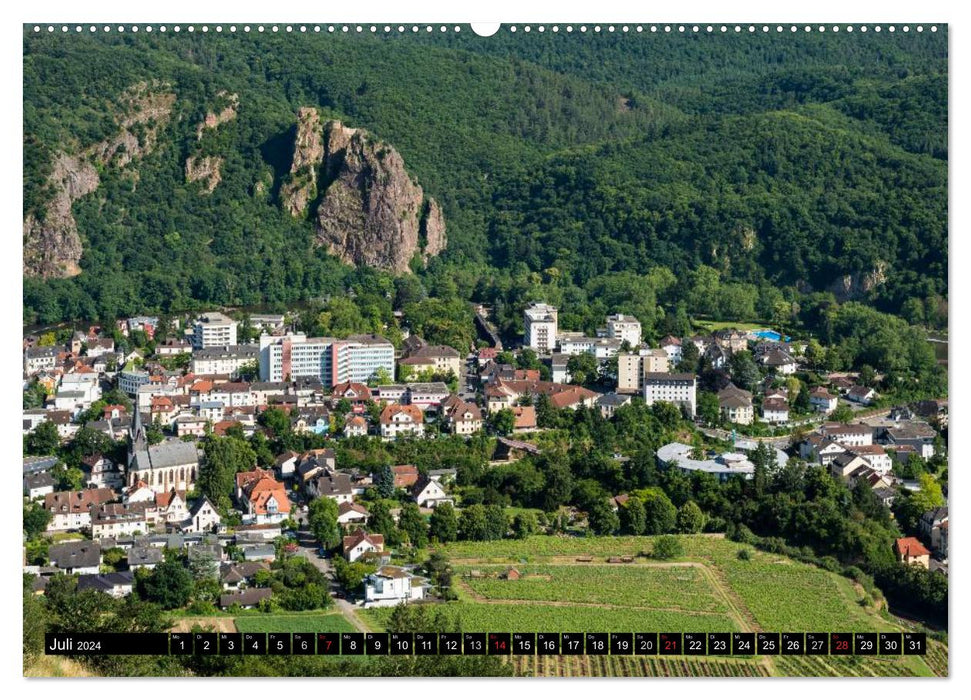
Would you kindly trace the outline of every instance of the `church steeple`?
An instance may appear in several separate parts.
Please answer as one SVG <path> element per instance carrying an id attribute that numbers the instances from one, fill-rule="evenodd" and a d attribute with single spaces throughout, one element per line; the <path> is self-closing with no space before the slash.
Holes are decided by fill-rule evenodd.
<path id="1" fill-rule="evenodd" d="M 134 414 L 129 433 L 130 441 L 128 459 L 128 465 L 131 466 L 137 452 L 147 450 L 148 445 L 145 430 L 142 423 L 141 412 L 136 403 L 134 409 Z"/>

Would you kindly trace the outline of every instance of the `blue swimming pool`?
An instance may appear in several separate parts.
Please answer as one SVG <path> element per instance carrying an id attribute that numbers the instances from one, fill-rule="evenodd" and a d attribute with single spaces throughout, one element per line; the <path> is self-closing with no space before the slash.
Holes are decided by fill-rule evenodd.
<path id="1" fill-rule="evenodd" d="M 776 342 L 783 340 L 783 337 L 780 333 L 772 330 L 758 330 L 756 331 L 752 331 L 753 335 L 759 338 Z M 790 339 L 790 336 L 785 336 L 784 339 L 787 343 Z"/>

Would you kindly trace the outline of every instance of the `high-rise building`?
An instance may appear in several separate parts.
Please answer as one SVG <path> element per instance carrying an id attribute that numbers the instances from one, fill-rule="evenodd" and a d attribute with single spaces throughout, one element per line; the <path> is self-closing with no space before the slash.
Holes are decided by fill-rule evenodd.
<path id="1" fill-rule="evenodd" d="M 556 341 L 558 325 L 557 308 L 544 303 L 532 303 L 524 310 L 524 345 L 545 354 L 552 352 Z"/>
<path id="2" fill-rule="evenodd" d="M 667 354 L 662 349 L 641 349 L 636 353 L 619 353 L 618 358 L 617 390 L 621 393 L 640 393 L 643 389 L 645 375 L 653 373 L 667 373 L 670 369 L 670 362 Z"/>
<path id="3" fill-rule="evenodd" d="M 607 317 L 607 336 L 610 338 L 616 338 L 622 341 L 627 341 L 632 349 L 640 345 L 642 330 L 641 323 L 633 316 L 622 314 L 615 314 Z"/>
<path id="4" fill-rule="evenodd" d="M 300 378 L 316 378 L 327 388 L 343 382 L 366 383 L 377 375 L 382 369 L 387 371 L 389 377 L 393 377 L 395 372 L 394 347 L 388 340 L 376 335 L 355 335 L 343 340 L 332 338 L 308 338 L 302 334 L 291 334 L 284 336 L 262 335 L 260 339 L 260 376 L 262 381 L 288 381 Z"/>
<path id="5" fill-rule="evenodd" d="M 224 314 L 217 312 L 209 312 L 197 318 L 193 325 L 192 344 L 194 349 L 201 349 L 222 346 L 237 345 L 237 331 L 238 323 Z"/>

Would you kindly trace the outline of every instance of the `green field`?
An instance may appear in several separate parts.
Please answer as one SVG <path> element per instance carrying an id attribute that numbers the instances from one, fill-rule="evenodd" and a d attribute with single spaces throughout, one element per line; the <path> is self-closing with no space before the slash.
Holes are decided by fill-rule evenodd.
<path id="1" fill-rule="evenodd" d="M 328 613 L 317 613 L 275 614 L 245 615 L 237 617 L 235 621 L 238 632 L 304 632 L 308 633 L 327 632 L 352 632 L 357 631 L 346 618 L 338 612 Z"/>
<path id="2" fill-rule="evenodd" d="M 738 631 L 739 627 L 726 615 L 702 613 L 671 612 L 639 609 L 609 608 L 527 603 L 513 604 L 460 602 L 445 603 L 445 609 L 461 630 L 473 632 L 522 631 L 571 632 L 601 631 L 606 632 L 629 632 L 635 630 L 660 630 L 677 631 L 685 629 L 696 631 Z M 390 608 L 375 608 L 359 613 L 369 626 L 379 631 L 384 630 L 391 613 Z"/>
<path id="3" fill-rule="evenodd" d="M 590 566 L 550 565 L 528 565 L 517 568 L 522 577 L 518 580 L 506 580 L 497 576 L 508 567 L 456 567 L 455 571 L 476 596 L 497 600 L 536 601 L 555 601 L 612 605 L 620 605 L 631 608 L 656 608 L 699 612 L 726 613 L 729 607 L 715 594 L 702 569 L 696 566 L 641 566 L 619 565 Z M 473 569 L 481 573 L 483 578 L 465 578 Z"/>

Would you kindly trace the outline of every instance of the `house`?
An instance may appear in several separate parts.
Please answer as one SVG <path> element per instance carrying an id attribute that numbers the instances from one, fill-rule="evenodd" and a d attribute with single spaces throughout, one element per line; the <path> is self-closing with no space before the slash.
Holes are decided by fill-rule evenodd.
<path id="1" fill-rule="evenodd" d="M 721 369 L 725 367 L 729 361 L 732 353 L 725 347 L 717 343 L 713 343 L 707 347 L 702 357 L 709 362 L 713 369 Z"/>
<path id="2" fill-rule="evenodd" d="M 239 549 L 245 561 L 250 562 L 273 562 L 276 558 L 276 546 L 272 543 L 254 543 L 250 544 L 243 544 L 239 545 Z"/>
<path id="3" fill-rule="evenodd" d="M 50 545 L 48 549 L 48 557 L 52 566 L 68 574 L 98 574 L 101 563 L 101 546 L 96 542 L 85 540 L 79 540 Z"/>
<path id="4" fill-rule="evenodd" d="M 537 418 L 535 406 L 512 406 L 511 410 L 514 416 L 514 432 L 523 432 L 535 430 L 537 427 Z"/>
<path id="5" fill-rule="evenodd" d="M 313 496 L 323 498 L 330 498 L 336 501 L 338 505 L 352 502 L 354 497 L 354 488 L 350 476 L 340 472 L 328 472 L 319 476 L 308 484 L 308 492 Z"/>
<path id="6" fill-rule="evenodd" d="M 164 523 L 183 523 L 188 517 L 189 513 L 185 498 L 185 492 L 181 492 L 171 488 L 170 492 L 162 493 L 155 493 L 154 498 L 154 503 L 156 512 L 155 516 L 158 521 Z"/>
<path id="7" fill-rule="evenodd" d="M 116 463 L 110 459 L 100 454 L 95 454 L 81 459 L 81 469 L 84 474 L 85 482 L 89 488 L 98 488 L 102 487 L 113 488 L 121 488 L 124 483 L 123 477 Z"/>
<path id="8" fill-rule="evenodd" d="M 417 406 L 394 404 L 388 404 L 381 412 L 379 423 L 381 436 L 385 439 L 394 439 L 403 435 L 424 436 L 424 417 L 422 411 Z"/>
<path id="9" fill-rule="evenodd" d="M 913 412 L 918 416 L 928 421 L 942 430 L 948 426 L 948 399 L 933 399 L 919 401 L 913 404 Z"/>
<path id="10" fill-rule="evenodd" d="M 164 560 L 164 551 L 162 547 L 146 546 L 131 546 L 127 552 L 127 560 L 129 569 L 134 570 L 140 568 L 153 569 Z"/>
<path id="11" fill-rule="evenodd" d="M 268 588 L 247 588 L 243 590 L 221 595 L 219 599 L 219 604 L 222 609 L 227 609 L 233 606 L 238 606 L 244 609 L 251 609 L 256 607 L 263 601 L 272 597 L 272 591 Z"/>
<path id="12" fill-rule="evenodd" d="M 187 532 L 198 533 L 211 532 L 217 530 L 221 523 L 221 518 L 215 507 L 206 496 L 202 496 L 193 505 L 189 512 L 189 516 L 185 521 L 182 526 L 183 531 Z"/>
<path id="13" fill-rule="evenodd" d="M 714 342 L 727 350 L 730 355 L 747 349 L 748 342 L 747 333 L 734 328 L 732 329 L 721 329 L 716 331 L 712 334 Z"/>
<path id="14" fill-rule="evenodd" d="M 846 392 L 846 398 L 849 400 L 862 405 L 871 405 L 876 398 L 876 392 L 871 388 L 865 387 L 858 385 L 854 385 Z"/>
<path id="15" fill-rule="evenodd" d="M 282 479 L 293 475 L 296 470 L 296 466 L 300 458 L 299 454 L 291 450 L 287 450 L 276 458 L 275 462 L 275 466 Z"/>
<path id="16" fill-rule="evenodd" d="M 683 354 L 683 347 L 681 339 L 668 335 L 661 339 L 659 346 L 668 356 L 670 364 L 675 365 L 681 361 Z M 704 348 L 700 348 L 700 352 L 704 352 Z"/>
<path id="17" fill-rule="evenodd" d="M 862 424 L 853 424 L 825 423 L 818 430 L 819 434 L 837 442 L 846 447 L 855 447 L 873 445 L 873 429 L 869 426 Z"/>
<path id="18" fill-rule="evenodd" d="M 730 384 L 718 394 L 719 407 L 722 418 L 728 422 L 743 425 L 750 425 L 754 420 L 754 412 L 751 392 L 738 388 L 734 384 Z"/>
<path id="19" fill-rule="evenodd" d="M 369 534 L 362 529 L 352 534 L 344 537 L 342 543 L 342 550 L 344 558 L 350 562 L 354 562 L 366 556 L 381 558 L 386 555 L 384 547 L 384 536 L 380 534 Z"/>
<path id="20" fill-rule="evenodd" d="M 949 521 L 948 514 L 948 507 L 944 506 L 930 510 L 922 514 L 918 524 L 922 535 L 930 542 L 931 548 L 935 551 L 942 551 L 942 532 L 944 535 L 944 555 L 946 558 L 946 533 Z"/>
<path id="21" fill-rule="evenodd" d="M 493 363 L 497 358 L 500 351 L 494 347 L 487 347 L 483 348 L 479 348 L 477 352 L 477 361 L 480 368 L 488 362 L 492 361 Z"/>
<path id="22" fill-rule="evenodd" d="M 53 493 L 54 489 L 54 481 L 52 476 L 46 472 L 40 472 L 35 474 L 27 475 L 23 476 L 23 491 L 28 500 L 34 500 Z"/>
<path id="23" fill-rule="evenodd" d="M 781 424 L 788 423 L 789 419 L 789 405 L 785 398 L 774 397 L 768 398 L 763 399 L 762 408 L 762 417 L 764 422 L 774 424 Z"/>
<path id="24" fill-rule="evenodd" d="M 296 463 L 296 473 L 302 483 L 307 485 L 314 479 L 326 471 L 332 471 L 336 469 L 336 453 L 333 449 L 327 448 L 309 450 L 302 454 Z"/>
<path id="25" fill-rule="evenodd" d="M 892 459 L 883 446 L 876 444 L 868 445 L 852 446 L 848 448 L 848 451 L 865 459 L 872 469 L 882 474 L 888 474 L 892 469 Z"/>
<path id="26" fill-rule="evenodd" d="M 49 532 L 84 529 L 91 526 L 91 508 L 112 501 L 115 497 L 114 492 L 106 487 L 79 491 L 49 492 L 45 497 L 44 506 L 51 514 L 52 518 L 47 528 Z"/>
<path id="27" fill-rule="evenodd" d="M 423 599 L 425 590 L 424 579 L 412 575 L 409 571 L 397 566 L 383 566 L 367 577 L 365 584 L 364 607 L 388 607 Z"/>
<path id="28" fill-rule="evenodd" d="M 122 598 L 131 594 L 134 586 L 134 575 L 132 571 L 124 571 L 120 572 L 82 574 L 78 577 L 77 586 L 78 591 L 90 589 L 105 593 L 115 598 Z"/>
<path id="29" fill-rule="evenodd" d="M 257 467 L 253 471 L 236 473 L 237 498 L 244 513 L 242 517 L 245 524 L 264 524 L 279 523 L 288 517 L 291 511 L 291 505 L 284 485 L 273 477 L 271 472 Z"/>
<path id="30" fill-rule="evenodd" d="M 443 345 L 425 345 L 410 353 L 407 357 L 399 362 L 400 366 L 409 367 L 415 372 L 421 372 L 430 371 L 436 374 L 444 374 L 451 373 L 458 378 L 461 370 L 461 354 L 453 348 Z"/>
<path id="31" fill-rule="evenodd" d="M 326 435 L 330 429 L 330 413 L 326 408 L 320 407 L 308 407 L 298 411 L 291 419 L 292 428 L 294 433 L 301 434 L 305 434 Z"/>
<path id="32" fill-rule="evenodd" d="M 618 393 L 611 393 L 609 394 L 601 395 L 596 401 L 602 416 L 608 419 L 614 416 L 617 409 L 630 404 L 632 400 L 631 396 L 627 395 L 622 395 Z"/>
<path id="33" fill-rule="evenodd" d="M 334 408 L 341 399 L 345 399 L 351 404 L 352 408 L 355 412 L 363 412 L 366 403 L 372 399 L 372 393 L 370 389 L 367 385 L 355 382 L 344 382 L 335 385 L 332 390 L 332 400 Z"/>
<path id="34" fill-rule="evenodd" d="M 817 412 L 829 413 L 836 409 L 838 402 L 838 398 L 832 394 L 825 388 L 820 386 L 810 392 L 810 404 Z"/>
<path id="35" fill-rule="evenodd" d="M 855 470 L 863 468 L 870 469 L 870 465 L 865 459 L 850 452 L 843 452 L 835 457 L 829 464 L 830 471 L 834 477 L 840 478 L 846 480 Z"/>
<path id="36" fill-rule="evenodd" d="M 481 410 L 476 404 L 464 401 L 456 395 L 450 395 L 441 405 L 442 417 L 453 434 L 464 435 L 474 434 L 482 429 L 483 419 Z"/>
<path id="37" fill-rule="evenodd" d="M 798 367 L 796 360 L 786 351 L 780 348 L 772 348 L 767 352 L 760 356 L 758 361 L 770 371 L 780 375 L 789 375 L 793 374 L 797 371 Z"/>
<path id="38" fill-rule="evenodd" d="M 929 570 L 930 553 L 919 540 L 914 537 L 906 537 L 895 540 L 894 549 L 899 561 L 906 564 L 913 564 L 922 566 Z"/>
<path id="39" fill-rule="evenodd" d="M 913 447 L 917 453 L 924 459 L 929 459 L 935 455 L 934 441 L 937 435 L 936 431 L 928 424 L 922 421 L 901 421 L 883 430 L 883 443 L 895 449 L 905 446 Z"/>
<path id="40" fill-rule="evenodd" d="M 847 451 L 844 446 L 828 437 L 817 434 L 811 435 L 803 442 L 799 446 L 800 457 L 808 461 L 813 461 L 826 466 L 839 455 Z"/>
<path id="41" fill-rule="evenodd" d="M 93 538 L 97 539 L 146 533 L 149 529 L 147 520 L 146 509 L 142 504 L 106 503 L 91 509 L 91 534 Z"/>
<path id="42" fill-rule="evenodd" d="M 433 480 L 428 477 L 420 477 L 411 489 L 411 496 L 420 508 L 434 508 L 441 503 L 445 502 L 452 503 L 453 499 L 447 496 L 444 490 L 438 481 Z"/>
<path id="43" fill-rule="evenodd" d="M 219 576 L 224 589 L 228 591 L 239 590 L 251 583 L 259 571 L 270 571 L 270 565 L 261 561 L 245 561 L 243 562 L 233 562 L 221 564 Z"/>
<path id="44" fill-rule="evenodd" d="M 363 506 L 358 504 L 347 502 L 341 502 L 338 508 L 338 516 L 337 520 L 338 524 L 343 526 L 354 525 L 362 525 L 366 524 L 370 512 Z"/>
<path id="45" fill-rule="evenodd" d="M 363 416 L 355 415 L 350 417 L 346 420 L 343 432 L 345 437 L 354 437 L 367 435 L 368 431 L 368 424 L 366 419 Z"/>
<path id="46" fill-rule="evenodd" d="M 394 488 L 410 488 L 418 481 L 419 473 L 416 465 L 396 465 L 391 468 L 394 478 Z"/>

